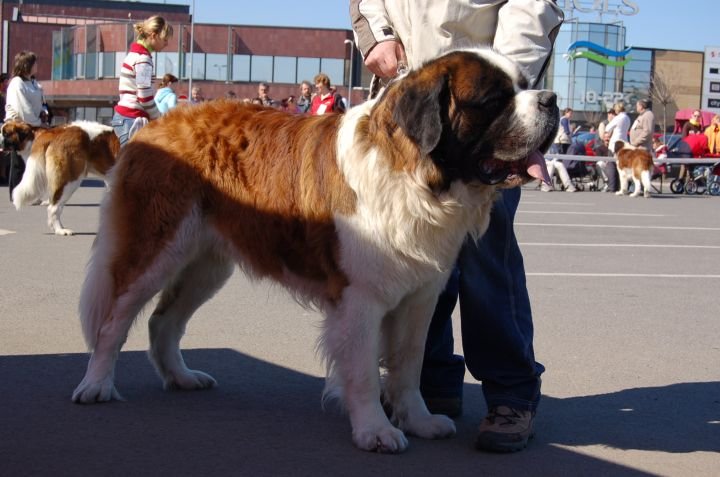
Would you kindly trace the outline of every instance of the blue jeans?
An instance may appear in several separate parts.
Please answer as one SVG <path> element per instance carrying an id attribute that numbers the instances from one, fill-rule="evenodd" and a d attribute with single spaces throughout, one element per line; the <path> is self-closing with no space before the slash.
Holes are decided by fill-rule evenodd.
<path id="1" fill-rule="evenodd" d="M 517 409 L 535 411 L 540 399 L 540 376 L 545 368 L 534 359 L 532 314 L 526 284 L 523 260 L 514 232 L 513 224 L 521 193 L 520 188 L 504 190 L 493 208 L 489 228 L 477 245 L 469 238 L 462 248 L 456 266 L 436 307 L 427 339 L 421 381 L 421 390 L 426 397 L 461 397 L 466 366 L 474 378 L 482 382 L 484 396 L 489 408 L 501 405 L 508 405 Z M 465 357 L 454 355 L 451 315 L 459 296 L 462 338 Z"/>
<path id="2" fill-rule="evenodd" d="M 130 137 L 130 130 L 136 118 L 127 117 L 122 115 L 115 111 L 111 123 L 115 133 L 119 139 L 120 147 L 122 147 L 129 141 Z"/>

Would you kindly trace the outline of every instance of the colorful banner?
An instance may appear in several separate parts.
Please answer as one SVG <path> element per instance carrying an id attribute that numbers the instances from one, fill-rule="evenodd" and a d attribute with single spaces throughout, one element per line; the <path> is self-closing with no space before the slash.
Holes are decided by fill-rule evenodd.
<path id="1" fill-rule="evenodd" d="M 592 42 L 591 41 L 577 41 L 569 45 L 567 52 L 564 56 L 569 62 L 580 58 L 584 58 L 597 63 L 613 67 L 622 67 L 626 65 L 631 61 L 632 57 L 628 56 L 632 49 L 629 47 L 620 51 L 612 50 Z M 577 51 L 578 48 L 586 48 L 593 51 Z M 608 57 L 615 57 L 619 60 L 612 60 Z"/>

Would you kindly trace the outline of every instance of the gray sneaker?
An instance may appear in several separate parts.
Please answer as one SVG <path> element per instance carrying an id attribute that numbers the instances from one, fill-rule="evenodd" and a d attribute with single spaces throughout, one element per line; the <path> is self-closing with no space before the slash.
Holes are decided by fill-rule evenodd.
<path id="1" fill-rule="evenodd" d="M 505 406 L 498 406 L 491 409 L 480 425 L 475 445 L 476 449 L 480 450 L 503 453 L 520 451 L 526 447 L 529 439 L 533 436 L 533 426 L 534 412 L 518 410 Z"/>

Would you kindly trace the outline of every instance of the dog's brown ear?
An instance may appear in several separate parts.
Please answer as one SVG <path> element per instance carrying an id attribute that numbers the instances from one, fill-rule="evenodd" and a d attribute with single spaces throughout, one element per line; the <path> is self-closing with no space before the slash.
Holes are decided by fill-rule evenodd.
<path id="1" fill-rule="evenodd" d="M 428 154 L 436 148 L 440 140 L 443 129 L 443 111 L 447 110 L 449 98 L 448 78 L 444 75 L 432 83 L 424 81 L 417 77 L 407 79 L 408 84 L 397 102 L 393 115 L 394 120 L 407 136 L 411 138 L 419 147 L 423 154 Z"/>
<path id="2" fill-rule="evenodd" d="M 625 143 L 622 141 L 616 141 L 614 145 L 614 151 L 612 151 L 616 154 L 625 147 Z"/>

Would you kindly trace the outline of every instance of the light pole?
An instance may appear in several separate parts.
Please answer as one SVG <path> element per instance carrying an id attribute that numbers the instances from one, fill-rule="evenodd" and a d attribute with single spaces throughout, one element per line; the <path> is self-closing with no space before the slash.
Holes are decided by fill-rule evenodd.
<path id="1" fill-rule="evenodd" d="M 192 79 L 193 73 L 192 69 L 193 65 L 194 43 L 194 29 L 195 7 L 195 0 L 192 0 L 191 28 L 190 37 L 190 45 L 189 68 L 188 91 L 188 100 L 190 100 L 192 93 Z"/>
<path id="2" fill-rule="evenodd" d="M 353 41 L 349 39 L 345 39 L 344 44 L 350 44 L 350 59 L 349 72 L 348 89 L 348 93 L 347 104 L 348 110 L 351 106 L 352 85 L 353 75 L 353 69 L 354 49 L 355 45 Z"/>

